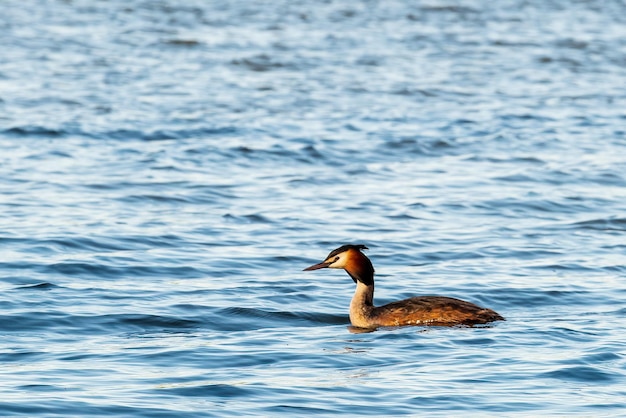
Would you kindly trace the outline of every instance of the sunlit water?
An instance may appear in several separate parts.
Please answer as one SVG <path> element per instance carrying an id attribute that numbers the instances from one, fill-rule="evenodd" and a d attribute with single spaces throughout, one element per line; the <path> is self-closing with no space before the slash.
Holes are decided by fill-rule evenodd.
<path id="1" fill-rule="evenodd" d="M 623 416 L 626 412 L 626 37 L 626 5 L 622 2 L 336 1 L 312 2 L 36 1 L 2 2 L 0 65 L 0 361 L 0 416 L 275 416 L 280 415 L 439 416 Z M 486 328 L 405 328 L 353 334 L 346 314 L 354 284 L 342 271 L 301 272 L 343 243 L 366 243 L 377 271 L 377 303 L 424 293 L 459 297 L 495 309 L 508 320 Z"/>

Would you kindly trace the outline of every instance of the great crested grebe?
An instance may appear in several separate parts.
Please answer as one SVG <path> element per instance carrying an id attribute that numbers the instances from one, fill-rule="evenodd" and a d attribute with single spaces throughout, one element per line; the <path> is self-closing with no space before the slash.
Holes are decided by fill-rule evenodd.
<path id="1" fill-rule="evenodd" d="M 415 297 L 387 304 L 376 308 L 373 303 L 374 287 L 374 269 L 370 260 L 360 250 L 368 248 L 364 245 L 352 245 L 348 244 L 340 247 L 330 252 L 324 261 L 303 269 L 307 271 L 328 268 L 344 269 L 356 283 L 356 290 L 350 305 L 350 320 L 353 326 L 359 328 L 372 328 L 388 326 L 423 325 L 444 326 L 485 324 L 494 321 L 505 319 L 494 311 L 456 298 L 437 296 L 427 296 Z"/>

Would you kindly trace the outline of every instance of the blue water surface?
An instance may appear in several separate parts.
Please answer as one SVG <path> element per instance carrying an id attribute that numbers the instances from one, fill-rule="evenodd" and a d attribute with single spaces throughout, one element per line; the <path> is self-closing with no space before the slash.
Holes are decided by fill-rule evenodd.
<path id="1" fill-rule="evenodd" d="M 626 4 L 622 1 L 312 1 L 171 1 L 9 0 L 2 2 L 0 68 L 0 416 L 228 417 L 233 416 L 625 416 L 626 408 Z M 377 271 L 377 304 L 415 295 L 436 294 L 462 298 L 499 311 L 508 320 L 483 328 L 412 327 L 357 333 L 350 329 L 347 312 L 354 284 L 342 271 L 301 272 L 344 243 L 365 243 Z"/>

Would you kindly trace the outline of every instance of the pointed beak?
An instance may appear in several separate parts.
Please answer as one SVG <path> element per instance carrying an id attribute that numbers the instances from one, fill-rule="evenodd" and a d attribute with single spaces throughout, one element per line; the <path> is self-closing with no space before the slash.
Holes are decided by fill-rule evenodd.
<path id="1" fill-rule="evenodd" d="M 302 270 L 304 271 L 308 271 L 315 270 L 319 269 L 326 268 L 332 263 L 329 262 L 320 262 L 322 263 L 314 264 Z"/>

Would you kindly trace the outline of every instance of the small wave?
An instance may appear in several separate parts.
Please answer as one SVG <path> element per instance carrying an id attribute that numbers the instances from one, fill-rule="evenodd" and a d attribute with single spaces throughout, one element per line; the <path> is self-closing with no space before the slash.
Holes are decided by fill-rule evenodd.
<path id="1" fill-rule="evenodd" d="M 25 289 L 43 290 L 47 290 L 55 288 L 59 287 L 58 286 L 54 284 L 46 282 L 41 282 L 43 283 L 38 283 L 36 284 L 19 286 L 15 288 L 16 290 Z"/>
<path id="2" fill-rule="evenodd" d="M 39 331 L 65 333 L 77 332 L 89 334 L 109 334 L 113 330 L 126 333 L 135 333 L 139 331 L 184 331 L 201 327 L 204 323 L 199 320 L 169 316 L 140 314 L 77 315 L 68 314 L 61 311 L 31 311 L 18 314 L 0 316 L 0 330 L 4 332 L 28 332 Z"/>
<path id="3" fill-rule="evenodd" d="M 143 328 L 174 329 L 183 329 L 196 328 L 201 326 L 201 321 L 157 315 L 144 315 L 133 314 L 129 315 L 117 315 L 109 317 L 120 324 L 137 326 Z"/>
<path id="4" fill-rule="evenodd" d="M 74 237 L 70 238 L 61 238 L 38 241 L 38 243 L 47 248 L 59 248 L 63 250 L 71 249 L 90 250 L 103 250 L 118 251 L 128 249 L 126 247 L 119 245 L 109 238 L 99 238 Z"/>
<path id="5" fill-rule="evenodd" d="M 177 47 L 188 47 L 186 48 L 195 47 L 201 45 L 201 42 L 197 40 L 193 39 L 188 39 L 175 38 L 171 39 L 163 40 L 163 44 Z"/>
<path id="6" fill-rule="evenodd" d="M 599 218 L 585 221 L 577 222 L 570 224 L 571 227 L 577 229 L 584 229 L 602 231 L 626 231 L 626 218 Z"/>
<path id="7" fill-rule="evenodd" d="M 332 325 L 347 324 L 347 317 L 343 316 L 314 312 L 290 311 L 271 311 L 253 308 L 233 307 L 219 309 L 216 317 L 220 318 L 219 324 L 213 321 L 213 325 L 222 330 L 230 330 L 270 328 L 289 326 L 322 325 Z"/>
<path id="8" fill-rule="evenodd" d="M 61 390 L 58 386 L 45 384 L 25 384 L 27 385 L 22 385 L 18 387 L 21 390 L 29 391 L 44 392 L 56 392 Z"/>
<path id="9" fill-rule="evenodd" d="M 101 132 L 87 135 L 91 137 L 102 137 L 112 139 L 128 140 L 129 139 L 137 139 L 145 141 L 152 141 L 175 140 L 194 138 L 211 137 L 217 135 L 230 135 L 238 131 L 236 128 L 231 126 L 225 126 L 223 127 L 204 127 L 193 129 L 173 129 L 146 131 L 136 130 L 127 130 L 123 129 L 119 130 Z"/>
<path id="10" fill-rule="evenodd" d="M 247 398 L 253 394 L 253 390 L 242 385 L 222 384 L 207 384 L 195 386 L 188 385 L 173 387 L 163 387 L 158 390 L 160 391 L 164 391 L 173 395 L 181 396 L 202 397 L 234 398 L 243 397 Z"/>
<path id="11" fill-rule="evenodd" d="M 0 315 L 0 330 L 3 332 L 29 332 L 43 330 L 51 330 L 52 328 L 61 327 L 65 329 L 72 329 L 76 327 L 71 315 L 56 311 L 41 312 L 39 311 L 34 311 L 30 312 L 23 312 L 16 314 Z"/>
<path id="12" fill-rule="evenodd" d="M 161 194 L 142 194 L 140 195 L 130 195 L 119 198 L 119 202 L 132 203 L 145 203 L 149 202 L 168 203 L 189 203 L 190 199 L 186 197 L 176 196 Z"/>
<path id="13" fill-rule="evenodd" d="M 273 405 L 275 406 L 266 407 L 265 410 L 269 416 L 301 416 L 318 415 L 322 414 L 328 416 L 336 416 L 340 414 L 336 408 L 327 408 L 298 405 Z M 350 407 L 346 413 L 346 414 L 353 415 L 355 411 Z M 366 415 L 363 411 L 357 415 Z"/>
<path id="14" fill-rule="evenodd" d="M 584 363 L 592 365 L 605 362 L 610 363 L 616 362 L 622 359 L 624 355 L 610 351 L 603 350 L 603 351 L 588 354 L 583 357 L 582 360 Z"/>
<path id="15" fill-rule="evenodd" d="M 266 54 L 260 54 L 249 57 L 231 60 L 231 64 L 235 66 L 240 66 L 255 72 L 265 72 L 273 70 L 287 68 L 296 69 L 294 63 L 287 63 L 277 60 L 277 59 Z"/>
<path id="16" fill-rule="evenodd" d="M 496 208 L 502 210 L 507 210 L 519 216 L 524 216 L 530 213 L 545 213 L 572 214 L 583 213 L 591 209 L 586 203 L 578 202 L 579 203 L 544 200 L 537 200 L 527 199 L 523 201 L 513 198 L 500 199 L 490 200 L 477 204 L 477 207 L 488 209 L 492 209 Z"/>
<path id="17" fill-rule="evenodd" d="M 16 127 L 10 128 L 4 131 L 4 133 L 11 136 L 30 137 L 59 137 L 64 135 L 65 131 L 56 129 L 48 128 L 40 126 L 24 126 L 22 127 Z"/>
<path id="18" fill-rule="evenodd" d="M 618 375 L 601 370 L 600 368 L 588 366 L 577 366 L 573 367 L 567 367 L 545 373 L 541 376 L 561 380 L 594 383 L 604 383 L 612 381 L 616 379 Z"/>
<path id="19" fill-rule="evenodd" d="M 29 362 L 33 362 L 37 359 L 46 357 L 49 353 L 45 351 L 18 350 L 17 350 L 6 351 L 0 352 L 0 361 L 4 364 L 9 363 L 22 362 L 24 363 Z"/>
<path id="20" fill-rule="evenodd" d="M 194 138 L 212 137 L 218 135 L 231 135 L 237 132 L 237 128 L 232 126 L 214 127 L 201 127 L 193 129 L 186 128 L 180 129 L 162 129 L 147 131 L 132 129 L 120 129 L 108 131 L 84 131 L 78 126 L 71 124 L 67 126 L 59 128 L 52 128 L 41 126 L 19 126 L 6 129 L 1 132 L 9 136 L 30 137 L 43 137 L 47 138 L 58 137 L 74 136 L 98 139 L 137 140 L 148 141 L 176 140 Z"/>
<path id="21" fill-rule="evenodd" d="M 402 138 L 398 139 L 389 139 L 382 144 L 386 153 L 388 149 L 397 150 L 414 155 L 429 155 L 444 152 L 448 152 L 452 149 L 458 148 L 458 145 L 452 139 L 436 138 Z"/>
<path id="22" fill-rule="evenodd" d="M 597 302 L 596 298 L 591 292 L 582 290 L 545 290 L 529 289 L 507 288 L 501 288 L 489 294 L 491 299 L 498 302 L 503 305 L 510 306 L 536 307 L 543 306 L 557 306 L 559 305 L 570 306 L 574 304 L 579 305 L 592 305 Z"/>
<path id="23" fill-rule="evenodd" d="M 227 149 L 226 152 L 232 156 L 242 156 L 250 160 L 268 162 L 266 161 L 287 160 L 291 161 L 296 160 L 304 162 L 310 162 L 310 152 L 308 152 L 306 146 L 303 151 L 301 150 L 292 150 L 279 145 L 275 145 L 270 147 L 266 147 L 262 148 L 245 145 L 238 145 Z"/>
<path id="24" fill-rule="evenodd" d="M 228 213 L 223 215 L 223 219 L 227 221 L 235 223 L 252 224 L 260 223 L 263 224 L 269 224 L 273 223 L 271 220 L 259 214 L 237 215 L 233 215 Z"/>
<path id="25" fill-rule="evenodd" d="M 185 266 L 171 266 L 173 267 L 139 265 L 129 266 L 116 266 L 99 263 L 62 262 L 41 267 L 45 271 L 49 271 L 67 276 L 96 277 L 110 278 L 131 277 L 156 277 L 154 276 L 177 278 L 197 278 L 202 276 L 201 272 L 193 267 Z"/>

